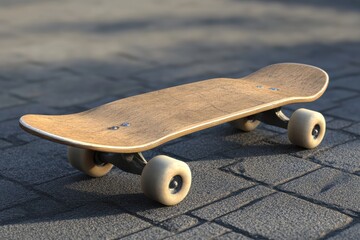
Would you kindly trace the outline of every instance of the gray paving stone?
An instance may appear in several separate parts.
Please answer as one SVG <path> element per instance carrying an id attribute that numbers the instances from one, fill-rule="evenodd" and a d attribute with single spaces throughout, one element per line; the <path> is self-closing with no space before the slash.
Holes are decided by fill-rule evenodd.
<path id="1" fill-rule="evenodd" d="M 46 84 L 42 82 L 38 83 L 30 83 L 10 90 L 13 95 L 23 98 L 27 99 L 31 99 L 36 98 L 44 94 L 44 89 L 41 87 Z"/>
<path id="2" fill-rule="evenodd" d="M 342 129 L 351 125 L 352 123 L 352 122 L 344 120 L 339 119 L 335 119 L 329 122 L 327 122 L 327 129 L 332 129 L 337 130 Z"/>
<path id="3" fill-rule="evenodd" d="M 354 225 L 339 233 L 334 236 L 329 238 L 329 240 L 337 240 L 350 239 L 348 240 L 355 239 L 359 239 L 360 237 L 360 223 L 358 223 Z"/>
<path id="4" fill-rule="evenodd" d="M 17 81 L 11 78 L 9 79 L 6 78 L 2 75 L 0 75 L 0 84 L 3 89 L 10 89 L 21 84 L 23 82 L 21 81 Z"/>
<path id="5" fill-rule="evenodd" d="M 216 240 L 248 240 L 253 239 L 246 236 L 239 233 L 232 232 L 213 238 Z"/>
<path id="6" fill-rule="evenodd" d="M 280 186 L 281 189 L 291 192 L 332 205 L 350 213 L 356 212 L 360 212 L 360 205 L 358 200 L 360 195 L 359 184 L 360 186 L 360 177 L 333 169 L 326 168 L 322 168 L 305 176 Z"/>
<path id="7" fill-rule="evenodd" d="M 339 50 L 338 52 L 334 52 L 333 46 L 326 44 L 311 44 L 313 47 L 309 53 L 305 53 L 306 57 L 306 62 L 309 64 L 314 64 L 324 69 L 328 72 L 330 80 L 330 85 L 336 79 L 343 76 L 345 72 L 346 73 L 352 72 L 353 69 L 349 66 L 349 53 L 344 51 Z M 341 61 L 334 61 L 334 58 L 341 59 Z M 358 72 L 355 68 L 354 71 Z"/>
<path id="8" fill-rule="evenodd" d="M 335 146 L 355 139 L 355 136 L 343 132 L 338 130 L 337 131 L 329 129 L 327 129 L 326 133 L 322 142 L 320 145 L 313 149 L 306 149 L 295 146 L 293 146 L 295 150 L 291 154 L 298 157 L 307 158 L 312 156 L 318 152 L 328 149 L 329 149 Z M 287 134 L 282 134 L 271 139 L 271 142 L 275 144 L 291 144 L 288 138 Z"/>
<path id="9" fill-rule="evenodd" d="M 234 133 L 226 136 L 225 139 L 228 142 L 237 144 L 238 146 L 245 147 L 252 145 L 261 141 L 264 141 L 272 138 L 277 134 L 271 131 L 269 131 L 265 129 L 260 128 L 250 132 L 243 132 L 239 130 L 233 129 Z"/>
<path id="10" fill-rule="evenodd" d="M 234 211 L 247 204 L 251 203 L 251 202 L 268 195 L 275 191 L 269 189 L 262 186 L 257 186 L 224 199 L 210 204 L 206 206 L 196 210 L 191 213 L 198 217 L 206 220 L 211 221 L 216 218 L 220 217 L 230 212 Z"/>
<path id="11" fill-rule="evenodd" d="M 110 206 L 100 203 L 95 203 L 77 209 L 71 212 L 67 212 L 51 217 L 46 217 L 29 220 L 24 220 L 16 223 L 0 226 L 0 238 L 5 239 L 57 239 L 61 238 L 72 239 L 81 239 L 118 238 L 133 233 L 150 226 L 150 224 L 124 212 L 118 209 L 114 206 Z"/>
<path id="12" fill-rule="evenodd" d="M 17 134 L 14 136 L 13 136 L 12 140 L 16 139 L 14 140 L 17 142 L 22 142 L 27 143 L 35 141 L 38 141 L 39 139 L 39 138 L 33 135 L 26 132 L 22 132 L 24 133 Z"/>
<path id="13" fill-rule="evenodd" d="M 70 69 L 74 69 L 76 73 L 87 76 L 98 76 L 105 77 L 112 80 L 118 80 L 126 78 L 131 75 L 137 72 L 146 70 L 152 66 L 144 61 L 138 61 L 133 59 L 122 57 L 119 53 L 119 57 L 110 57 L 107 59 L 103 59 L 100 61 L 92 60 L 88 60 L 77 63 L 75 67 L 73 66 L 69 66 Z M 118 87 L 122 87 L 121 85 Z"/>
<path id="14" fill-rule="evenodd" d="M 210 223 L 208 222 L 195 227 L 185 231 L 177 235 L 176 234 L 176 239 L 207 239 L 214 238 L 223 234 L 232 231 L 215 223 Z"/>
<path id="15" fill-rule="evenodd" d="M 0 212 L 0 224 L 5 224 L 6 222 L 13 221 L 17 219 L 20 219 L 26 217 L 27 213 L 25 210 L 19 207 L 15 207 L 1 211 Z"/>
<path id="16" fill-rule="evenodd" d="M 226 151 L 237 147 L 237 145 L 233 143 L 229 143 L 220 136 L 216 137 L 212 135 L 203 135 L 205 136 L 195 137 L 195 138 L 179 142 L 162 148 L 165 153 L 169 153 L 174 154 L 182 158 L 191 160 L 195 160 L 209 156 L 214 155 L 222 151 Z"/>
<path id="17" fill-rule="evenodd" d="M 206 130 L 209 134 L 200 135 L 196 134 L 192 135 L 193 138 L 186 141 L 182 141 L 178 143 L 162 148 L 165 151 L 190 160 L 195 160 L 209 156 L 217 154 L 221 154 L 230 150 L 242 147 L 245 148 L 254 143 L 259 142 L 276 134 L 273 132 L 262 129 L 247 133 L 241 132 L 232 128 L 230 125 L 226 124 L 215 128 Z"/>
<path id="18" fill-rule="evenodd" d="M 13 89 L 11 92 L 21 97 L 32 99 L 46 106 L 55 107 L 62 107 L 73 106 L 79 104 L 81 104 L 98 99 L 104 96 L 108 96 L 114 94 L 126 93 L 132 90 L 137 89 L 139 84 L 133 81 L 125 80 L 120 80 L 115 83 L 115 82 L 97 77 L 92 76 L 88 76 L 85 78 L 82 76 L 73 76 L 69 77 L 55 79 L 51 81 L 37 82 L 18 87 Z"/>
<path id="19" fill-rule="evenodd" d="M 349 54 L 349 57 L 351 57 L 351 54 L 350 53 L 357 52 L 359 52 L 359 50 L 356 46 L 358 45 L 355 43 L 350 43 L 347 45 L 341 45 L 340 48 L 341 49 L 343 50 L 341 51 L 348 52 Z M 355 60 L 351 63 L 357 62 L 359 62 L 354 59 Z"/>
<path id="20" fill-rule="evenodd" d="M 349 223 L 352 219 L 345 215 L 340 213 L 291 196 L 283 193 L 279 193 L 268 196 L 264 199 L 249 206 L 222 217 L 219 221 L 224 224 L 243 230 L 254 236 L 261 236 L 273 239 L 314 239 L 323 236 L 333 230 L 341 227 Z"/>
<path id="21" fill-rule="evenodd" d="M 263 141 L 255 143 L 251 145 L 241 147 L 224 153 L 224 155 L 235 160 L 234 163 L 237 160 L 246 158 L 251 157 L 265 157 L 280 154 L 278 155 L 290 154 L 294 154 L 298 152 L 299 150 L 300 149 L 296 146 L 292 145 L 287 142 L 283 143 L 273 141 L 273 139 L 275 140 L 279 138 L 277 134 L 270 140 L 265 140 L 270 142 L 265 142 Z"/>
<path id="22" fill-rule="evenodd" d="M 209 62 L 203 63 L 204 62 L 197 63 L 172 66 L 168 66 L 159 68 L 152 69 L 148 71 L 142 72 L 133 76 L 147 82 L 149 86 L 156 90 L 160 88 L 169 87 L 181 84 L 183 84 L 195 81 L 199 81 L 218 77 L 219 76 L 213 72 L 222 68 L 217 61 L 213 62 Z M 238 65 L 237 68 L 238 72 L 242 71 L 241 70 Z M 230 71 L 227 67 L 226 69 Z"/>
<path id="23" fill-rule="evenodd" d="M 0 140 L 0 149 L 3 148 L 9 147 L 13 145 L 9 142 L 1 139 Z"/>
<path id="24" fill-rule="evenodd" d="M 358 96 L 359 96 L 359 93 L 355 91 L 355 89 L 348 90 L 336 88 L 334 89 L 330 89 L 326 90 L 322 97 L 320 98 L 326 100 L 329 104 L 332 100 L 332 102 L 339 102 L 348 99 Z M 360 80 L 359 83 L 360 85 Z M 331 105 L 330 103 L 329 105 Z"/>
<path id="25" fill-rule="evenodd" d="M 344 130 L 349 132 L 352 133 L 359 135 L 360 135 L 360 123 L 356 123 L 358 124 L 355 124 L 351 126 L 344 129 Z"/>
<path id="26" fill-rule="evenodd" d="M 45 106 L 41 104 L 35 104 L 31 103 L 33 104 L 27 104 L 4 109 L 0 109 L 0 121 L 15 119 L 18 119 L 23 115 L 31 113 L 34 114 L 34 113 L 41 114 L 60 114 L 64 112 L 60 110 L 59 109 L 55 110 Z"/>
<path id="27" fill-rule="evenodd" d="M 255 157 L 251 157 L 241 160 L 230 166 L 226 168 L 230 172 L 251 178 L 264 183 L 272 185 L 277 185 L 302 175 L 310 171 L 312 171 L 320 167 L 319 165 L 310 162 L 296 157 L 291 156 L 287 154 L 278 155 L 263 156 Z"/>
<path id="28" fill-rule="evenodd" d="M 345 119 L 359 122 L 360 120 L 360 113 L 359 115 L 360 110 L 360 106 L 359 101 L 360 103 L 360 97 L 356 97 L 342 102 L 339 106 L 333 109 L 326 111 L 325 113 L 333 116 Z"/>
<path id="29" fill-rule="evenodd" d="M 186 215 L 182 215 L 169 219 L 161 223 L 160 225 L 167 230 L 173 232 L 180 232 L 185 230 L 198 224 L 199 224 L 199 220 L 196 218 L 191 217 Z"/>
<path id="30" fill-rule="evenodd" d="M 122 172 L 119 170 L 115 169 L 102 178 L 92 178 L 78 171 L 75 172 L 75 174 L 38 185 L 36 189 L 50 195 L 56 199 L 64 203 L 69 206 L 74 207 L 80 206 L 91 203 L 95 201 L 110 201 L 118 204 L 121 206 L 126 205 L 127 201 L 130 204 L 136 205 L 135 200 L 138 199 L 148 199 L 142 194 L 140 184 L 140 179 L 135 175 Z"/>
<path id="31" fill-rule="evenodd" d="M 1 128 L 0 137 L 9 141 L 10 140 L 10 136 L 18 135 L 23 133 L 23 130 L 19 127 L 19 123 L 17 119 L 13 120 L 11 120 L 5 121 L 1 123 Z"/>
<path id="32" fill-rule="evenodd" d="M 144 240 L 151 239 L 163 239 L 172 235 L 172 233 L 161 228 L 157 227 L 151 227 L 146 229 L 135 233 L 120 239 L 146 239 Z"/>
<path id="33" fill-rule="evenodd" d="M 2 152 L 2 156 L 0 160 L 0 173 L 9 178 L 29 184 L 37 184 L 48 181 L 74 173 L 75 171 L 66 160 L 66 147 L 61 145 L 44 140 L 38 140 L 25 145 L 6 149 Z"/>
<path id="34" fill-rule="evenodd" d="M 350 59 L 350 61 L 346 61 L 342 64 L 338 65 L 338 68 L 334 69 L 331 73 L 331 81 L 329 85 L 330 88 L 337 88 L 341 87 L 341 88 L 345 87 L 345 88 L 354 90 L 354 89 L 358 88 L 357 83 L 358 82 L 353 81 L 354 77 L 356 79 L 359 74 L 359 70 L 355 63 L 353 62 L 355 61 Z M 351 57 L 353 53 L 347 52 L 346 54 Z M 353 48 L 353 52 L 357 50 L 357 48 Z M 335 82 L 339 81 L 339 83 Z"/>
<path id="35" fill-rule="evenodd" d="M 360 91 L 360 73 L 359 75 L 355 75 L 341 78 L 337 80 L 330 83 L 330 87 L 335 87 L 333 88 L 339 87 L 346 88 L 352 90 L 356 90 Z"/>
<path id="36" fill-rule="evenodd" d="M 24 187 L 16 183 L 7 180 L 1 179 L 0 180 L 0 200 L 1 204 L 0 209 L 4 209 L 19 204 L 32 200 L 39 197 L 39 195 L 32 191 L 27 189 Z"/>
<path id="37" fill-rule="evenodd" d="M 328 165 L 345 170 L 352 173 L 360 173 L 360 140 L 357 140 L 340 145 L 333 148 L 325 152 L 315 155 L 314 157 L 316 160 Z"/>
<path id="38" fill-rule="evenodd" d="M 40 197 L 42 198 L 38 199 L 28 202 L 24 205 L 24 209 L 30 213 L 30 214 L 37 215 L 42 215 L 58 213 L 64 212 L 65 211 L 70 209 L 63 204 L 59 202 L 53 200 L 46 197 Z"/>
<path id="39" fill-rule="evenodd" d="M 8 79 L 10 79 L 17 84 L 15 85 L 21 85 L 21 83 L 27 83 L 36 81 L 47 80 L 51 80 L 59 77 L 70 76 L 72 73 L 65 71 L 57 66 L 47 63 L 46 64 L 40 63 L 32 63 L 28 61 L 19 61 L 13 63 L 5 64 L 1 64 L 0 67 L 1 75 Z"/>
<path id="40" fill-rule="evenodd" d="M 100 106 L 107 103 L 111 103 L 110 102 L 118 100 L 119 99 L 113 96 L 107 96 L 98 100 L 93 101 L 82 104 L 80 106 L 86 109 L 89 109 Z"/>
<path id="41" fill-rule="evenodd" d="M 10 107 L 23 104 L 25 103 L 25 101 L 10 95 L 5 93 L 1 93 L 0 96 L 0 109 L 3 108 Z"/>
<path id="42" fill-rule="evenodd" d="M 169 145 L 163 147 L 162 150 L 167 153 L 171 153 L 183 158 L 191 160 L 195 160 L 206 157 L 210 155 L 214 155 L 216 152 L 223 151 L 236 147 L 236 144 L 226 141 L 226 137 L 230 135 L 235 133 L 235 130 L 227 124 L 223 124 L 213 128 L 209 128 L 199 132 L 194 133 L 188 136 L 184 140 L 176 142 L 175 144 L 170 143 Z"/>
<path id="43" fill-rule="evenodd" d="M 222 56 L 223 61 L 218 62 L 219 56 L 214 56 L 216 57 L 212 60 L 214 61 L 202 63 L 202 65 L 207 65 L 210 74 L 216 73 L 213 77 L 218 78 L 216 77 L 224 78 L 222 77 L 236 78 L 240 78 L 245 76 L 249 74 L 254 70 L 256 70 L 261 67 L 261 63 L 260 63 L 256 66 L 235 56 L 236 57 L 231 57 L 230 55 L 226 54 L 223 58 Z"/>

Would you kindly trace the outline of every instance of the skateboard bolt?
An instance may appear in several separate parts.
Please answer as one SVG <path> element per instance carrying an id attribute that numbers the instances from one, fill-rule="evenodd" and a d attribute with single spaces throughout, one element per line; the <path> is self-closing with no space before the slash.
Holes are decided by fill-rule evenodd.
<path id="1" fill-rule="evenodd" d="M 123 123 L 119 126 L 128 127 L 130 126 L 130 123 L 126 122 Z"/>
<path id="2" fill-rule="evenodd" d="M 174 180 L 173 182 L 172 180 L 169 186 L 171 189 L 174 189 L 178 187 L 178 182 Z"/>
<path id="3" fill-rule="evenodd" d="M 315 140 L 319 135 L 320 131 L 320 127 L 318 124 L 313 128 L 312 133 L 312 134 Z"/>
<path id="4" fill-rule="evenodd" d="M 275 91 L 279 91 L 281 89 L 277 88 L 271 87 L 273 88 L 269 88 L 270 90 Z"/>
<path id="5" fill-rule="evenodd" d="M 259 88 L 263 88 L 263 86 L 261 85 L 259 85 L 255 87 Z"/>
<path id="6" fill-rule="evenodd" d="M 117 126 L 113 126 L 108 128 L 110 130 L 118 130 L 120 128 Z"/>
<path id="7" fill-rule="evenodd" d="M 177 175 L 176 176 L 172 178 L 169 184 L 169 188 L 171 193 L 174 194 L 180 191 L 182 187 L 182 182 L 183 184 L 181 176 Z"/>

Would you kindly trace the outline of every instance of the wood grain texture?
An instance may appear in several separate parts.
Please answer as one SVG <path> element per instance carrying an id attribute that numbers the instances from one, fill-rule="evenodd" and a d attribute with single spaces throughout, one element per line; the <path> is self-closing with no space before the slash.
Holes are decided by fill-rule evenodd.
<path id="1" fill-rule="evenodd" d="M 115 101 L 87 111 L 66 115 L 25 115 L 20 120 L 20 126 L 28 132 L 49 140 L 73 146 L 101 151 L 126 153 L 139 152 L 151 149 L 173 139 L 207 128 L 291 103 L 314 101 L 322 95 L 328 84 L 328 75 L 321 69 L 307 65 L 288 63 L 269 65 L 248 76 L 238 79 L 220 78 L 201 81 L 147 93 Z M 129 126 L 121 126 L 122 123 L 129 123 Z M 118 126 L 117 130 L 109 129 L 114 126 Z"/>

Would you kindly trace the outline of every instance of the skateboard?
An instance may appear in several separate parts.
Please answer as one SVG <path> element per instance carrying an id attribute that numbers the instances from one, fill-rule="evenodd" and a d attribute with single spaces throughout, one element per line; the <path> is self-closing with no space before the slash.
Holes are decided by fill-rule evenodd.
<path id="1" fill-rule="evenodd" d="M 156 156 L 149 161 L 144 158 L 141 152 L 152 149 L 173 139 L 224 123 L 230 123 L 236 128 L 243 131 L 250 131 L 255 129 L 261 122 L 282 128 L 287 129 L 290 142 L 301 147 L 311 149 L 319 145 L 323 139 L 326 129 L 326 123 L 322 114 L 317 112 L 301 108 L 292 113 L 290 119 L 281 111 L 281 107 L 288 104 L 314 101 L 320 97 L 326 89 L 328 84 L 328 74 L 319 68 L 308 65 L 291 63 L 281 63 L 265 67 L 249 75 L 239 79 L 221 78 L 206 80 L 164 89 L 118 100 L 83 112 L 65 115 L 25 115 L 20 118 L 20 126 L 28 132 L 42 138 L 63 144 L 68 145 L 68 160 L 72 166 L 92 177 L 100 177 L 106 175 L 114 165 L 125 171 L 141 175 L 141 184 L 144 194 L 150 198 L 165 205 L 174 205 L 182 201 L 188 194 L 191 184 L 191 172 L 189 167 L 186 163 L 164 155 Z"/>

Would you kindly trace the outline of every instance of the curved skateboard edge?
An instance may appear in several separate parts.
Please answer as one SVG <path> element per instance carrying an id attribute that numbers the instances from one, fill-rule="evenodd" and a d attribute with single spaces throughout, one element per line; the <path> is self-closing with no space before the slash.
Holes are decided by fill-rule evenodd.
<path id="1" fill-rule="evenodd" d="M 238 79 L 250 79 L 253 81 L 259 81 L 258 77 L 261 78 L 268 77 L 273 77 L 272 74 L 269 76 L 265 73 L 273 73 L 275 68 L 280 73 L 274 78 L 279 79 L 285 79 L 289 78 L 290 79 L 295 77 L 292 73 L 295 72 L 299 72 L 300 76 L 304 72 L 309 70 L 314 74 L 315 72 L 318 78 L 321 72 L 321 79 L 322 83 L 320 84 L 321 88 L 316 90 L 314 94 L 310 96 L 293 98 L 293 103 L 302 102 L 309 102 L 314 101 L 321 97 L 326 90 L 328 86 L 329 82 L 329 76 L 326 71 L 318 67 L 311 65 L 307 64 L 297 63 L 287 62 L 289 63 L 278 63 L 269 65 L 259 69 L 257 71 Z M 298 86 L 295 85 L 294 87 L 296 90 Z M 291 103 L 285 103 L 290 105 Z M 288 70 L 292 70 L 293 72 L 290 71 Z"/>
<path id="2" fill-rule="evenodd" d="M 66 145 L 80 148 L 93 150 L 102 152 L 121 153 L 134 153 L 146 151 L 154 148 L 160 145 L 182 136 L 187 135 L 187 133 L 183 134 L 184 135 L 179 136 L 180 132 L 174 132 L 174 134 L 168 135 L 155 141 L 148 144 L 140 145 L 129 146 L 123 147 L 119 146 L 105 145 L 86 142 L 76 140 L 69 138 L 64 137 L 53 134 L 34 127 L 29 124 L 27 124 L 25 119 L 28 117 L 35 117 L 48 116 L 46 115 L 42 115 L 28 114 L 21 117 L 19 121 L 19 125 L 22 129 L 31 134 L 50 141 L 55 142 Z"/>
<path id="3" fill-rule="evenodd" d="M 139 152 L 146 151 L 141 149 L 147 148 L 144 146 L 137 146 L 122 148 L 117 146 L 113 146 L 89 143 L 68 138 L 59 136 L 40 129 L 34 127 L 26 123 L 25 118 L 35 116 L 33 117 L 47 116 L 45 115 L 40 115 L 29 114 L 22 116 L 19 120 L 19 125 L 22 129 L 31 134 L 50 141 L 70 146 L 86 149 L 105 152 L 124 153 L 135 153 Z M 148 148 L 148 150 L 153 148 Z"/>

